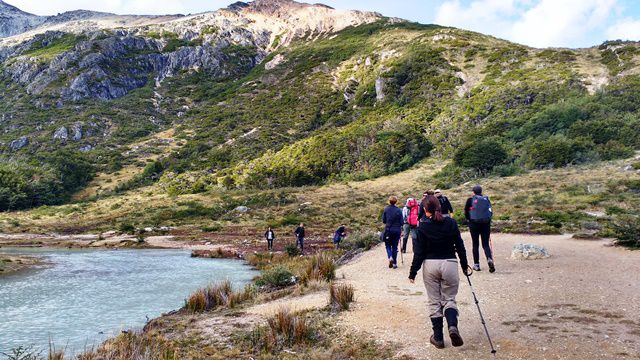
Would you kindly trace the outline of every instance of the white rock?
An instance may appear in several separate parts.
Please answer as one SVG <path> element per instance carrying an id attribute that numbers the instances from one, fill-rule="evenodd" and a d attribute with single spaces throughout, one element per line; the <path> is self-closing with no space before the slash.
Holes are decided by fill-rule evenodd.
<path id="1" fill-rule="evenodd" d="M 518 260 L 534 260 L 547 258 L 550 256 L 545 248 L 541 246 L 533 244 L 516 244 L 513 248 L 511 255 L 511 259 Z"/>

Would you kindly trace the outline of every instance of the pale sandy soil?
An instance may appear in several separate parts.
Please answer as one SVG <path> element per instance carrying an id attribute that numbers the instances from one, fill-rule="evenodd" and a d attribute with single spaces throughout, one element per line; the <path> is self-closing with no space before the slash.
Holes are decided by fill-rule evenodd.
<path id="1" fill-rule="evenodd" d="M 640 253 L 607 246 L 605 241 L 580 241 L 572 239 L 570 235 L 556 236 L 534 236 L 495 234 L 493 239 L 496 256 L 497 272 L 491 275 L 484 265 L 484 271 L 473 274 L 472 280 L 497 350 L 496 359 L 640 359 L 640 286 L 637 281 L 640 268 Z M 339 322 L 348 328 L 381 341 L 394 343 L 399 348 L 397 356 L 404 355 L 417 359 L 493 359 L 468 284 L 461 283 L 458 299 L 460 311 L 460 329 L 466 344 L 460 348 L 452 348 L 447 336 L 447 348 L 441 351 L 434 348 L 427 342 L 431 332 L 426 305 L 426 296 L 422 283 L 410 284 L 407 278 L 412 254 L 405 254 L 405 263 L 396 270 L 388 269 L 383 247 L 378 246 L 337 271 L 338 278 L 353 285 L 356 290 L 356 300 L 350 311 L 342 313 Z M 268 315 L 284 305 L 296 310 L 325 307 L 327 303 L 326 291 L 295 298 L 289 298 L 249 308 L 247 312 L 253 315 Z M 518 243 L 535 243 L 546 247 L 552 256 L 545 260 L 519 261 L 509 259 L 512 246 Z M 469 256 L 471 260 L 470 239 L 465 235 Z"/>

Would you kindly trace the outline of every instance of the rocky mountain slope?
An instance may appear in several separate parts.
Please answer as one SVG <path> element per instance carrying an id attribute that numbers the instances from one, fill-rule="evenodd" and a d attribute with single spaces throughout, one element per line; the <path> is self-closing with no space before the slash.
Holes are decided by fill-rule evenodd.
<path id="1" fill-rule="evenodd" d="M 453 164 L 442 171 L 443 186 L 490 174 L 507 175 L 534 168 L 558 166 L 627 156 L 639 145 L 638 88 L 638 43 L 611 42 L 589 49 L 534 49 L 475 33 L 431 25 L 414 24 L 372 13 L 340 10 L 286 0 L 258 0 L 251 3 L 236 3 L 215 12 L 184 16 L 150 17 L 82 13 L 76 18 L 67 13 L 68 21 L 48 23 L 0 40 L 0 152 L 6 164 L 0 170 L 0 210 L 63 202 L 75 191 L 87 185 L 95 173 L 111 174 L 125 169 L 133 175 L 102 195 L 108 196 L 155 183 L 171 195 L 220 189 L 284 187 L 322 183 L 339 179 L 362 179 L 400 171 L 433 153 L 454 159 Z M 139 144 L 152 144 L 153 135 L 171 129 L 173 136 L 169 153 Z"/>
<path id="2" fill-rule="evenodd" d="M 22 33 L 41 24 L 45 21 L 46 18 L 24 12 L 15 7 L 0 1 L 0 38 L 14 35 Z"/>

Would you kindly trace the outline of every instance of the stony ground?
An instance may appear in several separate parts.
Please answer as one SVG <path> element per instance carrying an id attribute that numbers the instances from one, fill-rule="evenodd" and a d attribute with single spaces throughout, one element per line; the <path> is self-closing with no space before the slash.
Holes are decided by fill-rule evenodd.
<path id="1" fill-rule="evenodd" d="M 471 278 L 498 352 L 496 358 L 503 359 L 640 359 L 640 287 L 637 283 L 637 274 L 640 269 L 640 253 L 607 246 L 603 241 L 579 241 L 567 236 L 531 236 L 498 234 L 493 237 L 498 272 L 491 274 L 486 270 L 474 274 Z M 424 287 L 418 281 L 411 285 L 407 279 L 411 254 L 405 254 L 405 263 L 396 270 L 387 269 L 383 247 L 379 246 L 338 270 L 338 276 L 356 288 L 356 302 L 350 311 L 344 313 L 340 319 L 341 324 L 355 331 L 379 340 L 399 344 L 399 355 L 406 355 L 418 359 L 488 359 L 492 357 L 468 284 L 462 282 L 458 298 L 460 310 L 460 328 L 466 344 L 460 348 L 452 348 L 447 338 L 447 349 L 437 350 L 428 343 L 430 333 Z M 284 304 L 299 309 L 326 306 L 325 292 L 256 307 L 248 311 L 255 314 L 267 313 Z M 546 247 L 552 255 L 549 259 L 530 261 L 509 260 L 512 246 L 518 243 L 535 243 Z M 470 254 L 470 241 L 466 235 L 465 239 Z"/>

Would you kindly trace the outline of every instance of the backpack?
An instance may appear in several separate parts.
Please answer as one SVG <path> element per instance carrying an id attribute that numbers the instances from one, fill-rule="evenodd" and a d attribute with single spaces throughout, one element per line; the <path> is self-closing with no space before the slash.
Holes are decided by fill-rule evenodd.
<path id="1" fill-rule="evenodd" d="M 479 195 L 474 195 L 472 199 L 472 205 L 469 211 L 471 221 L 478 223 L 490 223 L 492 216 L 492 210 L 490 202 L 488 197 Z"/>
<path id="2" fill-rule="evenodd" d="M 419 206 L 418 202 L 414 199 L 410 201 L 409 201 L 407 205 L 409 206 L 409 214 L 407 218 L 407 222 L 409 225 L 414 227 L 418 225 L 419 210 Z"/>

